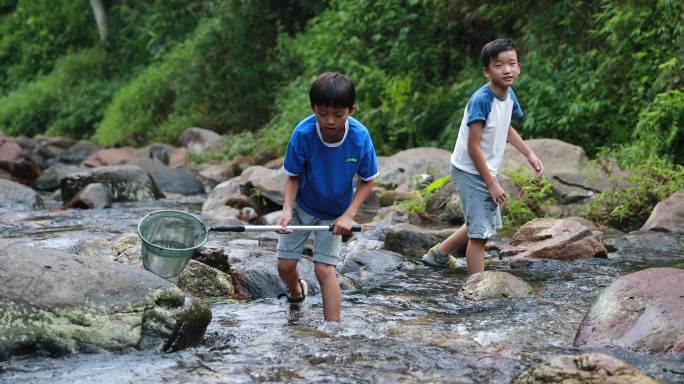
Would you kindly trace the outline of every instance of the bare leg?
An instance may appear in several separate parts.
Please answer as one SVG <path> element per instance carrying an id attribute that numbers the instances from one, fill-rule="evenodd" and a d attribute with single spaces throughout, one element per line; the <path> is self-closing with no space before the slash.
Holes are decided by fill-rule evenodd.
<path id="1" fill-rule="evenodd" d="M 278 272 L 281 279 L 286 285 L 288 287 L 291 298 L 296 298 L 302 296 L 301 288 L 299 282 L 299 276 L 298 272 L 297 267 L 298 260 L 278 259 L 277 264 L 278 268 Z"/>
<path id="2" fill-rule="evenodd" d="M 469 274 L 471 275 L 480 272 L 484 272 L 484 256 L 486 240 L 480 239 L 469 239 L 468 244 L 466 251 L 466 262 Z"/>
<path id="3" fill-rule="evenodd" d="M 338 281 L 336 275 L 336 268 L 332 265 L 316 262 L 315 263 L 315 273 L 321 287 L 323 304 L 324 318 L 327 321 L 340 321 L 341 303 L 341 293 Z"/>
<path id="4" fill-rule="evenodd" d="M 467 230 L 466 225 L 463 225 L 445 240 L 441 242 L 438 248 L 440 254 L 445 256 L 455 251 L 468 243 Z"/>

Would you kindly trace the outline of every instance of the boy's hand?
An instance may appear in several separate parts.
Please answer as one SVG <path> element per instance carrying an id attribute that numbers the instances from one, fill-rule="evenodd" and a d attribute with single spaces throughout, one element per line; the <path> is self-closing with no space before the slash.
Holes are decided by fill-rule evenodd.
<path id="1" fill-rule="evenodd" d="M 292 218 L 292 211 L 290 210 L 283 210 L 281 217 L 277 220 L 276 224 L 281 226 L 284 228 L 275 232 L 282 234 L 287 234 L 292 233 L 292 230 L 286 229 L 285 229 L 289 224 Z"/>
<path id="2" fill-rule="evenodd" d="M 530 165 L 533 169 L 536 177 L 540 177 L 543 173 L 543 165 L 541 161 L 534 153 L 530 152 L 529 156 L 527 158 Z"/>
<path id="3" fill-rule="evenodd" d="M 494 181 L 494 182 L 489 188 L 490 195 L 494 203 L 498 205 L 503 203 L 506 199 L 507 198 L 506 193 L 497 181 Z"/>
<path id="4" fill-rule="evenodd" d="M 335 221 L 333 229 L 333 234 L 338 235 L 347 235 L 351 233 L 351 229 L 354 222 L 352 217 L 348 215 L 344 214 Z"/>

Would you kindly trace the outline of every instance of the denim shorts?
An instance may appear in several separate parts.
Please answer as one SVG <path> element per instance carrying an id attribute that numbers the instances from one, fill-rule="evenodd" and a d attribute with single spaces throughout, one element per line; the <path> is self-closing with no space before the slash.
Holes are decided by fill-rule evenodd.
<path id="1" fill-rule="evenodd" d="M 472 174 L 459 169 L 451 165 L 451 177 L 459 195 L 467 229 L 468 238 L 475 239 L 490 239 L 502 226 L 502 220 L 499 206 L 492 199 L 486 185 L 480 175 Z"/>
<path id="2" fill-rule="evenodd" d="M 335 235 L 329 231 L 314 231 L 314 244 L 313 261 L 336 266 L 340 257 L 342 245 L 342 235 Z M 277 258 L 281 259 L 296 260 L 301 259 L 304 246 L 306 241 L 312 231 L 296 231 L 288 234 L 280 234 L 277 247 Z M 326 220 L 317 218 L 309 214 L 299 207 L 294 206 L 292 219 L 289 225 L 331 225 L 335 220 Z"/>

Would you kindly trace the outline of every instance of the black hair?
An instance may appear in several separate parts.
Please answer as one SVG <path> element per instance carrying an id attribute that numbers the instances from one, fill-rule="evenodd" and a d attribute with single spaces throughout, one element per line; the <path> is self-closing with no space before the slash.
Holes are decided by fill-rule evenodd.
<path id="1" fill-rule="evenodd" d="M 505 39 L 499 38 L 488 43 L 482 48 L 481 55 L 481 60 L 484 67 L 488 67 L 492 60 L 496 60 L 500 53 L 511 50 L 515 51 L 517 56 L 519 57 L 519 53 L 517 48 L 513 41 L 509 39 Z"/>
<path id="2" fill-rule="evenodd" d="M 342 74 L 334 72 L 327 72 L 318 76 L 311 86 L 309 93 L 310 102 L 312 106 L 318 106 L 338 108 L 351 108 L 355 103 L 355 87 L 352 81 L 346 76 Z"/>

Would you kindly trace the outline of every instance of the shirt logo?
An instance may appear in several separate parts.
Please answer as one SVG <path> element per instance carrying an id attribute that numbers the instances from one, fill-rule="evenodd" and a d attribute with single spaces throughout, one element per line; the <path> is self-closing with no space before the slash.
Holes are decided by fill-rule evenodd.
<path id="1" fill-rule="evenodd" d="M 358 158 L 352 156 L 345 158 L 345 163 L 349 164 L 353 164 L 358 163 Z"/>

